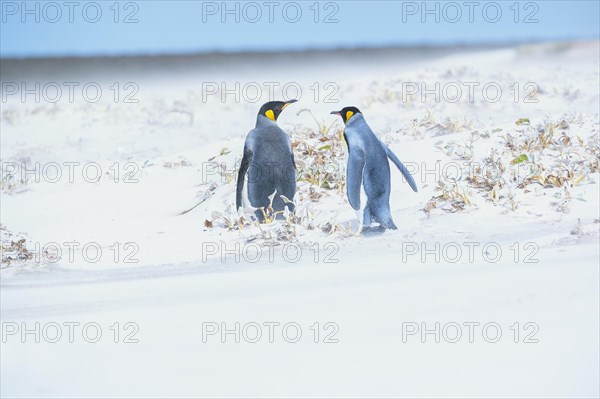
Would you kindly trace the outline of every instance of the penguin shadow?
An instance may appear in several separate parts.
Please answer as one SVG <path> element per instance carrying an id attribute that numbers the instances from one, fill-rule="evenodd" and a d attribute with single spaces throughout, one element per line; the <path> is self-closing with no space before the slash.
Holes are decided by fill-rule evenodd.
<path id="1" fill-rule="evenodd" d="M 382 226 L 378 225 L 370 226 L 363 226 L 359 220 L 353 219 L 354 220 L 349 220 L 345 222 L 341 223 L 342 225 L 354 233 L 354 234 L 366 237 L 370 237 L 379 236 L 385 233 L 387 229 Z"/>
<path id="2" fill-rule="evenodd" d="M 362 236 L 367 237 L 379 236 L 383 234 L 384 234 L 387 229 L 381 226 L 372 226 L 367 227 L 363 227 L 361 234 Z"/>

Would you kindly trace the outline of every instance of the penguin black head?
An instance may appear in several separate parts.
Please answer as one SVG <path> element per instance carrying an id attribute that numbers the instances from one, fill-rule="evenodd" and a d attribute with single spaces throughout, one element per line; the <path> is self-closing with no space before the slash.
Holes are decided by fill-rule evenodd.
<path id="1" fill-rule="evenodd" d="M 358 114 L 362 114 L 360 110 L 357 108 L 353 106 L 348 106 L 350 107 L 346 107 L 339 111 L 332 111 L 331 114 L 335 114 L 341 116 L 344 123 L 348 123 L 347 122 L 353 115 Z"/>
<path id="2" fill-rule="evenodd" d="M 294 103 L 298 100 L 293 99 L 288 101 L 271 101 L 266 103 L 261 107 L 259 111 L 259 115 L 262 115 L 275 122 L 282 111 L 282 110 L 290 104 Z"/>

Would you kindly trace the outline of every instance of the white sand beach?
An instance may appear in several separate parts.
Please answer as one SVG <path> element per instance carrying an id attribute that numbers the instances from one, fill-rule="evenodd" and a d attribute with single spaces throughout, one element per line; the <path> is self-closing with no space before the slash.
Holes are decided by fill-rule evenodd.
<path id="1" fill-rule="evenodd" d="M 187 56 L 2 60 L 1 161 L 2 266 L 0 270 L 2 341 L 0 393 L 4 397 L 144 397 L 169 397 L 176 386 L 179 397 L 375 397 L 504 397 L 599 397 L 600 99 L 599 41 L 474 48 L 391 48 L 313 52 L 221 54 Z M 297 220 L 260 225 L 235 212 L 236 177 L 246 134 L 253 128 L 261 103 L 284 98 L 300 100 L 286 108 L 277 122 L 291 137 L 298 168 Z M 359 235 L 355 213 L 346 199 L 341 120 L 329 112 L 356 105 L 372 128 L 412 171 L 420 191 L 414 193 L 393 166 L 390 206 L 398 229 L 375 236 Z M 86 341 L 77 329 L 73 344 L 67 338 L 67 322 L 98 323 L 103 335 L 96 344 Z M 280 329 L 289 322 L 302 328 L 296 343 Z M 40 343 L 22 332 L 40 327 Z M 266 323 L 279 323 L 271 343 Z M 239 322 L 239 336 L 222 334 L 224 326 L 233 330 Z M 52 338 L 57 323 L 63 338 L 52 344 Z M 132 330 L 137 343 L 123 342 Z M 262 337 L 252 343 L 257 324 Z M 422 335 L 425 328 L 439 332 Z"/>

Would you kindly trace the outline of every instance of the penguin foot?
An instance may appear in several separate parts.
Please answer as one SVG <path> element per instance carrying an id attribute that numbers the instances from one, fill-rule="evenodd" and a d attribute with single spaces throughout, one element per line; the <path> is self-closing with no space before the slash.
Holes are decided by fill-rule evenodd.
<path id="1" fill-rule="evenodd" d="M 384 233 L 386 229 L 385 227 L 381 226 L 369 227 L 371 226 L 366 226 L 362 228 L 361 234 L 364 236 L 378 236 Z"/>

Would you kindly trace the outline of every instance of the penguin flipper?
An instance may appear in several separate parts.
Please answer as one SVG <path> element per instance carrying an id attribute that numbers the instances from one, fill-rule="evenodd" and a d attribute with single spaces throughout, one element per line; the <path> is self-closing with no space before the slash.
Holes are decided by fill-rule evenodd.
<path id="1" fill-rule="evenodd" d="M 236 193 L 236 210 L 239 210 L 240 207 L 242 207 L 242 197 L 245 179 L 245 176 L 253 156 L 253 152 L 245 147 L 243 156 L 238 174 L 237 186 Z"/>
<path id="2" fill-rule="evenodd" d="M 361 187 L 363 180 L 363 171 L 365 164 L 365 157 L 364 153 L 361 149 L 353 148 L 351 151 L 349 147 L 349 157 L 347 169 L 347 177 L 346 182 L 348 199 L 353 209 L 358 210 L 360 209 L 360 203 Z"/>
<path id="3" fill-rule="evenodd" d="M 418 189 L 413 177 L 405 166 L 398 158 L 388 146 L 380 140 L 385 150 L 388 157 L 398 168 L 403 175 L 414 192 L 418 192 Z"/>

